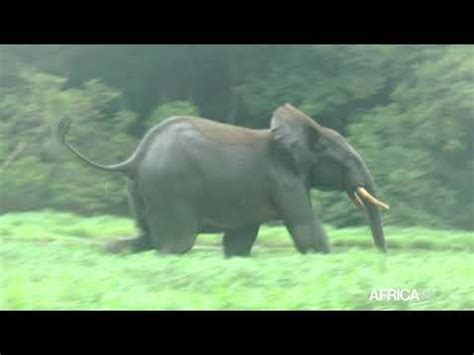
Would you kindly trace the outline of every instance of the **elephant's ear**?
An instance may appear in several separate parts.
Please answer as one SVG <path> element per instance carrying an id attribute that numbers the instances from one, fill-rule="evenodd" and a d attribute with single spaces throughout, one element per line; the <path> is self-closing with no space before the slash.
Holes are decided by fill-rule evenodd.
<path id="1" fill-rule="evenodd" d="M 271 120 L 271 131 L 275 142 L 290 158 L 298 171 L 303 174 L 307 174 L 314 159 L 314 153 L 312 148 L 318 139 L 319 135 L 320 126 L 308 116 L 295 108 L 289 104 L 285 104 L 275 111 Z"/>

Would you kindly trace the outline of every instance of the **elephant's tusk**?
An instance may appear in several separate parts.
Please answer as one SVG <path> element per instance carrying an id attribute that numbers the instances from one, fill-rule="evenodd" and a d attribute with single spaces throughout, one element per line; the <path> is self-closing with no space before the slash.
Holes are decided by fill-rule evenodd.
<path id="1" fill-rule="evenodd" d="M 381 208 L 389 210 L 389 206 L 386 204 L 378 200 L 374 197 L 362 187 L 358 187 L 356 190 L 357 194 L 362 198 L 371 203 Z"/>
<path id="2" fill-rule="evenodd" d="M 353 192 L 347 191 L 348 196 L 349 196 L 356 208 L 361 209 L 363 209 L 363 203 L 355 192 Z"/>

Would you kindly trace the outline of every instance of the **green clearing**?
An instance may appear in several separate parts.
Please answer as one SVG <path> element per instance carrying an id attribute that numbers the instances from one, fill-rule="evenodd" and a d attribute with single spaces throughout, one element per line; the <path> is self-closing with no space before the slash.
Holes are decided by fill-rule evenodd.
<path id="1" fill-rule="evenodd" d="M 387 257 L 382 256 L 373 248 L 369 230 L 365 227 L 339 230 L 326 226 L 333 249 L 330 255 L 299 255 L 292 246 L 291 239 L 282 227 L 275 226 L 262 228 L 251 258 L 224 259 L 220 248 L 221 238 L 217 235 L 200 235 L 195 248 L 184 257 L 158 255 L 153 251 L 137 254 L 110 255 L 101 250 L 101 245 L 108 240 L 134 235 L 135 229 L 132 220 L 108 216 L 84 218 L 71 214 L 46 211 L 38 212 L 7 214 L 0 218 L 0 309 L 267 309 L 474 309 L 474 283 L 473 232 L 387 227 L 386 232 L 389 253 Z M 417 302 L 395 301 L 369 301 L 369 295 L 373 289 L 405 289 L 431 292 L 431 297 Z"/>

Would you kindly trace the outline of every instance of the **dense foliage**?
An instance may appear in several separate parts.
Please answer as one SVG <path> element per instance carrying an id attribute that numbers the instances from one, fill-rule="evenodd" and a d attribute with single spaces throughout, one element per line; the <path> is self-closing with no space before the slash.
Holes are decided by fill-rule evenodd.
<path id="1" fill-rule="evenodd" d="M 474 199 L 472 184 L 474 164 L 474 46 L 241 46 L 204 46 L 192 45 L 170 46 L 0 46 L 0 212 L 48 208 L 86 213 L 125 213 L 127 206 L 122 177 L 89 169 L 65 152 L 54 140 L 54 126 L 60 117 L 72 118 L 71 140 L 91 157 L 102 162 L 117 162 L 130 154 L 145 131 L 155 123 L 175 114 L 188 114 L 255 128 L 268 127 L 271 112 L 284 102 L 290 102 L 323 124 L 336 129 L 346 136 L 366 159 L 378 185 L 382 199 L 388 201 L 392 208 L 386 215 L 387 224 L 428 226 L 473 229 Z M 315 192 L 314 199 L 317 211 L 325 222 L 338 226 L 359 224 L 363 219 L 342 193 Z"/>

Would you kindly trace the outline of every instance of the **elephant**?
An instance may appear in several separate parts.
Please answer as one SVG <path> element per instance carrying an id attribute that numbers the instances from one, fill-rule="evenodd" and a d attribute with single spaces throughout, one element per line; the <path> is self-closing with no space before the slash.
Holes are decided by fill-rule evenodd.
<path id="1" fill-rule="evenodd" d="M 360 154 L 336 131 L 320 124 L 288 102 L 273 111 L 269 129 L 250 129 L 192 116 L 174 116 L 166 119 L 149 130 L 130 157 L 124 161 L 113 165 L 102 165 L 89 159 L 65 139 L 71 121 L 62 118 L 57 129 L 59 141 L 89 166 L 108 172 L 118 172 L 126 175 L 130 205 L 140 234 L 136 237 L 115 241 L 111 250 L 120 251 L 125 249 L 135 252 L 155 249 L 161 253 L 182 255 L 191 250 L 199 233 L 223 233 L 224 257 L 248 256 L 256 239 L 260 225 L 272 221 L 281 221 L 287 229 L 297 250 L 304 255 L 309 252 L 326 253 L 330 251 L 327 236 L 312 208 L 310 194 L 311 188 L 346 191 L 356 206 L 366 211 L 375 245 L 381 252 L 387 253 L 380 209 L 389 209 L 388 205 L 376 199 L 374 180 Z"/>

